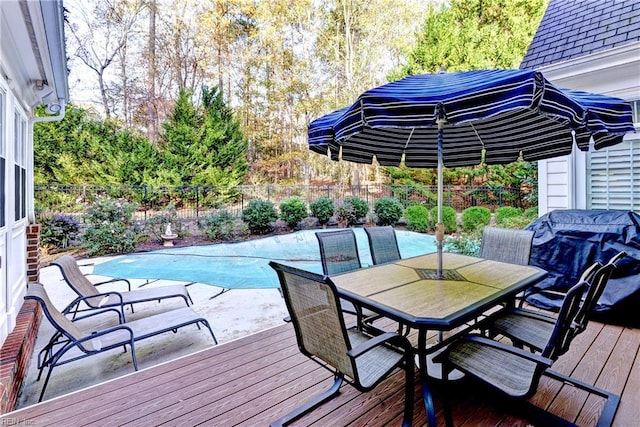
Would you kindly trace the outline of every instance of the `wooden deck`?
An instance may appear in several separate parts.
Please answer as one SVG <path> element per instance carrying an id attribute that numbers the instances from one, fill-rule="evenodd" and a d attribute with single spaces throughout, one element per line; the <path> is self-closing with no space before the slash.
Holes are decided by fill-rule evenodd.
<path id="1" fill-rule="evenodd" d="M 331 384 L 332 378 L 328 372 L 303 356 L 298 351 L 292 326 L 287 324 L 251 336 L 227 343 L 160 365 L 4 415 L 0 419 L 0 425 L 58 426 L 117 425 L 153 426 L 158 425 L 187 426 L 265 426 Z M 591 322 L 590 327 L 573 342 L 571 351 L 559 359 L 554 366 L 555 370 L 621 395 L 621 402 L 613 425 L 624 427 L 638 425 L 640 394 L 640 330 Z M 375 426 L 400 425 L 403 406 L 403 374 L 399 373 L 388 379 L 375 390 L 364 394 L 347 385 L 343 386 L 341 394 L 292 425 L 298 426 Z M 526 421 L 504 412 L 505 402 L 491 397 L 485 390 L 463 381 L 455 385 L 456 395 L 453 403 L 455 424 L 461 426 L 527 425 Z M 534 400 L 554 413 L 575 420 L 580 426 L 593 426 L 599 414 L 601 400 L 549 380 L 543 382 Z M 414 425 L 425 425 L 425 411 L 420 399 L 420 390 L 417 384 Z M 435 394 L 437 410 L 442 407 L 437 388 Z M 444 425 L 443 415 L 438 411 L 438 425 Z"/>

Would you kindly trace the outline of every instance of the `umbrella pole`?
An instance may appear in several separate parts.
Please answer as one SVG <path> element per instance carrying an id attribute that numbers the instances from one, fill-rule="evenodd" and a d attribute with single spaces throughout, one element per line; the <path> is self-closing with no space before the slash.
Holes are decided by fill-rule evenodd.
<path id="1" fill-rule="evenodd" d="M 437 122 L 438 124 L 437 151 L 438 158 L 437 175 L 437 220 L 436 231 L 437 253 L 437 278 L 442 279 L 443 265 L 442 254 L 443 250 L 444 228 L 442 211 L 443 207 L 443 130 L 445 119 L 439 118 Z"/>

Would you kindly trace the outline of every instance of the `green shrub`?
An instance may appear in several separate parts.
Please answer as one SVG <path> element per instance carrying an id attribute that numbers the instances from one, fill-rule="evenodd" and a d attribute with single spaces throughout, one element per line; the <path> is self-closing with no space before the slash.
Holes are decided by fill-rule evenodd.
<path id="1" fill-rule="evenodd" d="M 356 196 L 349 196 L 344 198 L 344 203 L 348 203 L 353 206 L 354 214 L 356 217 L 356 221 L 354 224 L 361 219 L 366 217 L 369 210 L 369 205 L 365 201 L 360 198 Z"/>
<path id="2" fill-rule="evenodd" d="M 465 231 L 472 232 L 489 224 L 491 220 L 491 213 L 489 209 L 484 207 L 476 207 L 478 206 L 465 209 L 462 214 L 462 226 Z"/>
<path id="3" fill-rule="evenodd" d="M 531 220 L 525 216 L 521 216 L 506 218 L 502 223 L 501 227 L 505 228 L 518 229 L 524 229 L 527 225 L 531 223 Z"/>
<path id="4" fill-rule="evenodd" d="M 325 196 L 322 196 L 314 201 L 310 204 L 310 208 L 312 216 L 316 217 L 321 225 L 326 225 L 333 215 L 334 213 L 334 205 L 333 200 Z"/>
<path id="5" fill-rule="evenodd" d="M 369 208 L 366 202 L 356 196 L 344 197 L 344 201 L 336 206 L 335 213 L 338 222 L 346 224 L 346 226 L 351 226 L 356 225 L 359 221 L 367 215 Z"/>
<path id="6" fill-rule="evenodd" d="M 472 233 L 463 233 L 446 236 L 443 242 L 443 247 L 446 251 L 471 256 L 478 256 L 480 251 L 481 239 L 481 233 L 477 230 Z"/>
<path id="7" fill-rule="evenodd" d="M 278 219 L 278 214 L 272 202 L 258 199 L 253 199 L 242 212 L 242 219 L 247 225 L 252 234 L 264 234 L 270 230 L 271 226 L 270 224 Z"/>
<path id="8" fill-rule="evenodd" d="M 377 200 L 374 204 L 374 209 L 377 219 L 377 224 L 382 226 L 389 225 L 395 225 L 403 215 L 403 206 L 397 199 L 389 197 L 385 197 Z"/>
<path id="9" fill-rule="evenodd" d="M 283 201 L 280 205 L 280 215 L 282 220 L 285 221 L 290 229 L 296 229 L 298 225 L 307 215 L 307 209 L 305 203 L 298 197 L 289 197 Z"/>
<path id="10" fill-rule="evenodd" d="M 343 226 L 351 226 L 357 223 L 358 219 L 355 213 L 355 209 L 351 203 L 343 202 L 337 205 L 335 209 L 335 213 L 337 221 Z"/>
<path id="11" fill-rule="evenodd" d="M 526 209 L 524 213 L 525 217 L 526 217 L 532 221 L 538 218 L 538 208 L 536 207 L 532 207 L 527 209 Z"/>
<path id="12" fill-rule="evenodd" d="M 510 218 L 523 216 L 522 210 L 518 208 L 509 206 L 505 206 L 496 209 L 495 211 L 496 225 L 500 227 L 504 226 L 505 221 Z"/>
<path id="13" fill-rule="evenodd" d="M 407 222 L 407 228 L 412 231 L 423 233 L 426 233 L 431 227 L 429 219 L 429 211 L 425 206 L 421 205 L 410 205 L 405 211 L 404 215 Z"/>
<path id="14" fill-rule="evenodd" d="M 88 225 L 82 237 L 83 242 L 87 248 L 89 256 L 98 256 L 110 254 L 126 253 L 134 250 L 137 242 L 136 234 L 131 228 L 131 222 L 133 213 L 138 205 L 122 201 L 114 201 L 108 198 L 99 198 L 92 204 L 83 216 L 83 221 Z"/>
<path id="15" fill-rule="evenodd" d="M 171 229 L 173 233 L 177 234 L 179 238 L 183 238 L 185 235 L 185 228 L 183 222 L 177 216 L 177 209 L 173 206 L 169 206 L 158 212 L 145 221 L 144 230 L 158 242 L 162 242 L 163 240 L 161 236 L 165 234 L 168 225 L 171 224 Z"/>
<path id="16" fill-rule="evenodd" d="M 59 248 L 65 248 L 74 240 L 79 236 L 80 225 L 77 219 L 71 215 L 57 214 L 52 217 L 40 218 L 41 230 L 41 242 L 45 245 L 50 245 Z"/>
<path id="17" fill-rule="evenodd" d="M 233 240 L 247 233 L 247 227 L 245 223 L 240 223 L 235 217 L 225 210 L 220 210 L 198 220 L 197 226 L 211 241 L 222 240 L 226 241 Z"/>
<path id="18" fill-rule="evenodd" d="M 455 209 L 449 206 L 443 206 L 442 211 L 442 217 L 445 228 L 445 233 L 453 233 L 457 231 L 457 215 Z M 437 224 L 437 207 L 431 208 L 431 220 L 433 224 Z"/>

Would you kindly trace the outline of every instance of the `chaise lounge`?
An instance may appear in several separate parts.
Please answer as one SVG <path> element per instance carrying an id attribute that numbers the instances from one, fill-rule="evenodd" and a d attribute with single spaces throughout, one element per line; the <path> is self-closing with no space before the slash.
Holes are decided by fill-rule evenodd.
<path id="1" fill-rule="evenodd" d="M 44 287 L 36 282 L 28 285 L 28 291 L 25 298 L 37 301 L 42 308 L 44 314 L 56 331 L 47 344 L 40 352 L 38 359 L 39 381 L 45 367 L 49 367 L 39 400 L 43 398 L 47 385 L 54 367 L 119 347 L 130 347 L 134 369 L 138 370 L 135 348 L 135 342 L 171 331 L 175 333 L 178 329 L 188 325 L 205 325 L 217 345 L 217 341 L 208 321 L 199 315 L 190 307 L 179 308 L 129 322 L 123 322 L 120 311 L 114 307 L 99 311 L 71 320 L 58 310 L 51 301 Z M 107 326 L 97 329 L 93 327 L 91 332 L 84 331 L 79 325 L 79 321 L 99 314 L 106 318 L 107 311 L 113 311 L 118 315 L 119 323 L 111 323 Z M 68 354 L 73 349 L 80 350 Z"/>

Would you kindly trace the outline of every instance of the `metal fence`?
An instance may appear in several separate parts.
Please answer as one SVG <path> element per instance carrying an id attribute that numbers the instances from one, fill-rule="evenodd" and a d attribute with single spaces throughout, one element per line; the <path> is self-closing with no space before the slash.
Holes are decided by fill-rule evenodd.
<path id="1" fill-rule="evenodd" d="M 176 207 L 179 218 L 190 219 L 199 218 L 222 207 L 238 218 L 251 200 L 258 199 L 270 201 L 277 207 L 285 199 L 295 196 L 303 200 L 307 205 L 322 196 L 327 196 L 337 204 L 350 196 L 356 196 L 367 202 L 372 212 L 375 201 L 383 197 L 393 197 L 399 200 L 405 207 L 417 203 L 432 207 L 436 206 L 437 192 L 436 186 L 383 185 L 341 186 L 334 185 L 316 186 L 293 185 L 289 186 L 271 185 L 248 185 L 225 189 L 200 186 L 162 187 L 146 185 L 140 186 L 108 185 L 67 185 L 50 184 L 35 186 L 35 203 L 38 216 L 49 216 L 59 213 L 70 213 L 81 214 L 98 198 L 122 199 L 138 204 L 138 219 L 146 219 L 165 208 L 172 206 Z M 459 212 L 471 206 L 483 206 L 493 210 L 501 206 L 530 207 L 519 188 L 492 186 L 478 186 L 444 185 L 444 204 L 452 207 Z"/>

